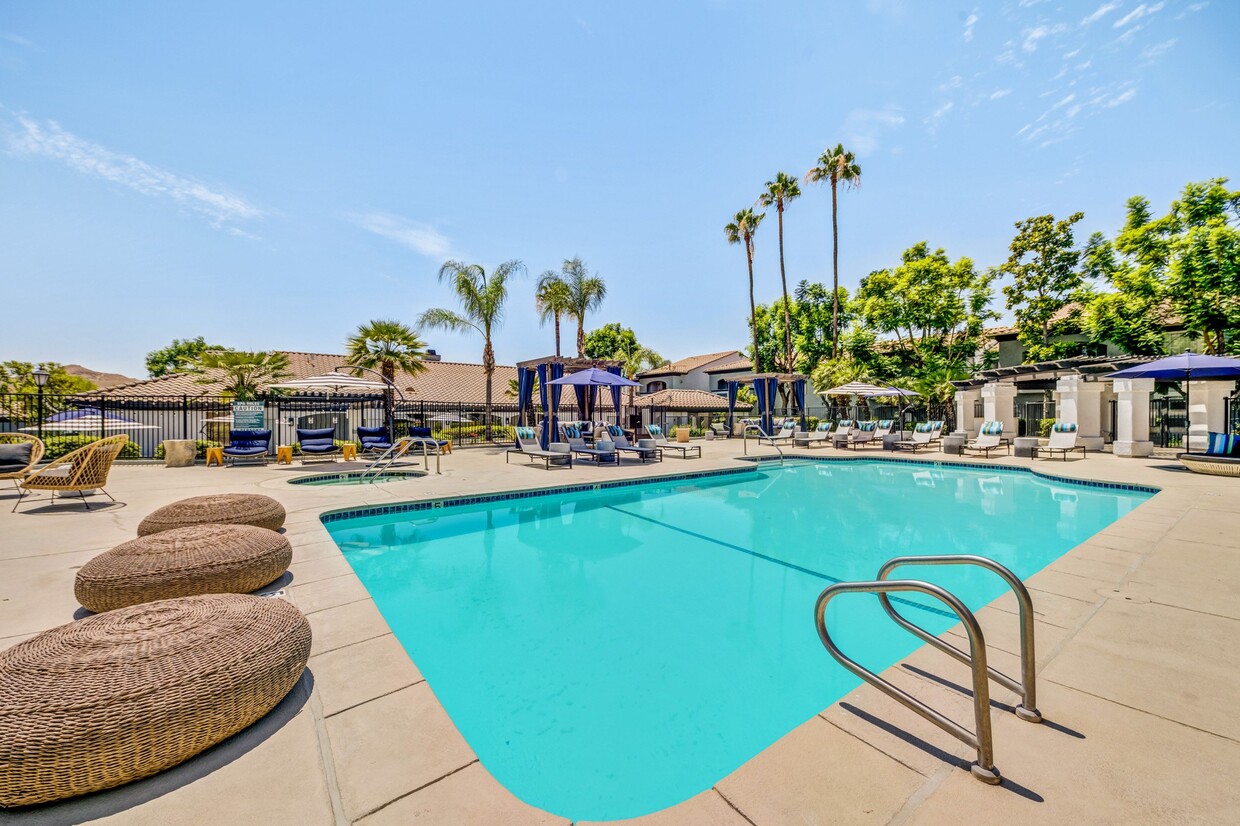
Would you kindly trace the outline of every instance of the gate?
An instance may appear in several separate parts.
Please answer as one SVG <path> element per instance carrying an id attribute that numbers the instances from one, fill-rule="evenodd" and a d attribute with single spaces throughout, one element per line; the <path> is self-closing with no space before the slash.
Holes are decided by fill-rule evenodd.
<path id="1" fill-rule="evenodd" d="M 1056 412 L 1056 405 L 1054 401 L 1037 401 L 1035 402 L 1027 402 L 1017 408 L 1016 413 L 1018 428 L 1017 436 L 1030 436 L 1035 437 L 1040 435 L 1041 420 L 1055 418 Z"/>
<path id="2" fill-rule="evenodd" d="M 1183 447 L 1188 427 L 1188 420 L 1186 400 L 1182 397 L 1150 397 L 1150 418 L 1149 427 L 1151 440 L 1156 447 Z"/>

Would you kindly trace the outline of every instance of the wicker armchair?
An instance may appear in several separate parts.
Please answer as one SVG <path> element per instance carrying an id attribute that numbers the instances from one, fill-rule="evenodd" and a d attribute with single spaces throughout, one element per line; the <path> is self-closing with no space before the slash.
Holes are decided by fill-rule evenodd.
<path id="1" fill-rule="evenodd" d="M 74 491 L 78 492 L 86 509 L 90 510 L 84 491 L 98 489 L 114 501 L 104 488 L 112 464 L 129 439 L 128 434 L 119 434 L 90 443 L 67 454 L 28 476 L 20 483 L 19 498 L 12 510 L 16 512 L 27 491 L 44 490 L 51 491 L 53 500 L 57 492 Z"/>
<path id="2" fill-rule="evenodd" d="M 40 439 L 32 435 L 16 432 L 0 433 L 0 444 L 10 443 L 31 442 L 30 458 L 28 464 L 23 468 L 15 470 L 0 472 L 0 480 L 12 480 L 20 498 L 22 494 L 18 482 L 28 476 L 41 460 L 45 450 L 45 445 Z"/>

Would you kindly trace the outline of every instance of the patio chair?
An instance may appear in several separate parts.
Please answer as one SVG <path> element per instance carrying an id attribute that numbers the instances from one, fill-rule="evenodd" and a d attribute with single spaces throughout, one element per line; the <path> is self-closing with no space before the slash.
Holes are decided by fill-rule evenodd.
<path id="1" fill-rule="evenodd" d="M 13 507 L 14 513 L 28 492 L 38 490 L 50 491 L 54 502 L 57 492 L 77 492 L 87 510 L 91 509 L 85 497 L 85 491 L 99 489 L 111 500 L 116 501 L 105 489 L 110 468 L 122 449 L 129 441 L 128 434 L 120 434 L 92 442 L 65 455 L 29 475 L 20 483 L 18 500 Z"/>
<path id="2" fill-rule="evenodd" d="M 829 421 L 823 421 L 818 423 L 814 430 L 803 434 L 798 434 L 796 442 L 804 442 L 806 447 L 811 447 L 817 445 L 825 444 L 832 439 L 832 430 L 833 424 Z"/>
<path id="3" fill-rule="evenodd" d="M 229 445 L 222 449 L 222 454 L 234 464 L 238 461 L 256 461 L 266 464 L 269 459 L 269 448 L 271 437 L 271 430 L 229 430 Z"/>
<path id="4" fill-rule="evenodd" d="M 714 433 L 716 438 L 730 438 L 731 434 L 728 430 L 726 423 L 713 423 L 709 426 Z"/>
<path id="5" fill-rule="evenodd" d="M 1069 453 L 1079 450 L 1082 454 L 1082 458 L 1086 457 L 1086 446 L 1077 444 L 1078 427 L 1076 423 L 1062 423 L 1056 422 L 1052 427 L 1047 445 L 1033 448 L 1030 455 L 1036 459 L 1040 453 L 1061 454 L 1065 462 Z"/>
<path id="6" fill-rule="evenodd" d="M 1186 469 L 1196 473 L 1232 477 L 1240 477 L 1240 435 L 1212 432 L 1208 432 L 1206 452 L 1202 453 L 1183 452 L 1176 457 Z"/>
<path id="7" fill-rule="evenodd" d="M 874 441 L 878 426 L 878 421 L 860 421 L 852 431 L 848 439 L 843 442 L 842 446 L 850 448 L 870 444 Z"/>
<path id="8" fill-rule="evenodd" d="M 701 445 L 680 444 L 671 442 L 667 439 L 659 425 L 650 424 L 645 426 L 645 430 L 649 438 L 654 441 L 655 445 L 661 449 L 666 450 L 670 449 L 679 451 L 681 458 L 690 458 L 690 453 L 694 454 L 693 458 L 701 458 Z"/>
<path id="9" fill-rule="evenodd" d="M 325 428 L 303 429 L 296 429 L 297 441 L 301 451 L 301 459 L 303 464 L 314 461 L 334 461 L 341 453 L 341 449 L 335 444 L 334 435 L 336 430 L 332 427 Z"/>
<path id="10" fill-rule="evenodd" d="M 584 440 L 580 424 L 562 424 L 561 431 L 564 442 L 569 445 L 569 449 L 572 454 L 590 459 L 597 464 L 612 463 L 619 466 L 619 456 L 615 450 L 605 450 L 588 446 Z"/>
<path id="11" fill-rule="evenodd" d="M 543 460 L 546 469 L 550 469 L 552 464 L 562 465 L 571 468 L 573 463 L 573 455 L 567 449 L 563 451 L 543 450 L 538 440 L 536 428 L 531 427 L 519 426 L 514 428 L 516 444 L 516 448 L 507 450 L 505 454 L 507 464 L 510 456 L 514 454 L 524 456 L 532 460 L 537 459 Z"/>
<path id="12" fill-rule="evenodd" d="M 373 453 L 380 454 L 390 449 L 393 443 L 386 426 L 372 427 L 362 427 L 358 426 L 357 431 L 360 448 L 359 452 L 363 454 Z"/>
<path id="13" fill-rule="evenodd" d="M 28 434 L 13 432 L 0 434 L 0 480 L 12 480 L 20 498 L 21 493 L 19 482 L 29 475 L 44 455 L 45 445 L 38 437 Z"/>
<path id="14" fill-rule="evenodd" d="M 418 443 L 426 442 L 429 448 L 432 444 L 438 453 L 451 453 L 450 447 L 451 445 L 451 440 L 438 439 L 434 438 L 432 429 L 428 427 L 408 427 L 408 436 Z"/>
<path id="15" fill-rule="evenodd" d="M 915 453 L 922 447 L 930 447 L 932 442 L 934 431 L 933 423 L 929 422 L 924 422 L 916 425 L 913 430 L 911 439 L 901 439 L 895 442 L 896 448 L 900 450 L 908 449 Z"/>
<path id="16" fill-rule="evenodd" d="M 629 442 L 626 434 L 623 429 L 616 425 L 607 425 L 607 432 L 614 443 L 617 451 L 637 456 L 642 462 L 662 460 L 662 450 L 656 446 L 650 447 L 643 447 L 639 445 L 633 445 Z"/>
<path id="17" fill-rule="evenodd" d="M 1002 436 L 1003 426 L 1002 421 L 986 421 L 981 426 L 978 437 L 966 443 L 963 447 L 963 451 L 974 451 L 982 453 L 984 457 L 989 458 L 990 451 L 1005 447 L 1009 455 L 1011 454 L 1011 442 Z"/>
<path id="18" fill-rule="evenodd" d="M 838 421 L 836 428 L 831 433 L 831 440 L 834 448 L 843 446 L 850 440 L 852 431 L 855 424 L 854 420 L 850 419 L 842 419 Z"/>

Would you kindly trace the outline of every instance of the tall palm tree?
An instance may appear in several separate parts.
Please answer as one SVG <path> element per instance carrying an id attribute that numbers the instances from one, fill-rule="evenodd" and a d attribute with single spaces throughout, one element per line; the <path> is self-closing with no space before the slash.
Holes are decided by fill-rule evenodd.
<path id="1" fill-rule="evenodd" d="M 753 364 L 754 372 L 761 372 L 756 325 L 756 304 L 754 294 L 753 258 L 754 252 L 753 236 L 766 213 L 755 213 L 751 207 L 736 213 L 732 222 L 725 226 L 726 238 L 730 244 L 743 243 L 746 251 L 749 277 L 749 293 L 751 308 L 751 317 L 750 322 L 753 346 Z"/>
<path id="2" fill-rule="evenodd" d="M 624 376 L 630 379 L 634 379 L 638 373 L 663 365 L 666 361 L 661 355 L 649 348 L 639 344 L 637 347 L 617 353 L 615 357 L 622 361 L 621 369 Z M 631 386 L 627 388 L 628 406 L 632 408 L 635 400 L 636 388 Z"/>
<path id="3" fill-rule="evenodd" d="M 489 276 L 481 265 L 450 260 L 440 268 L 439 281 L 449 281 L 453 287 L 461 307 L 461 312 L 440 308 L 427 309 L 419 318 L 419 326 L 460 332 L 477 331 L 484 338 L 483 363 L 485 378 L 485 437 L 488 441 L 491 435 L 493 406 L 492 395 L 492 384 L 495 360 L 491 333 L 502 324 L 507 296 L 507 281 L 512 277 L 525 273 L 525 267 L 520 260 L 511 260 L 498 265 Z"/>
<path id="4" fill-rule="evenodd" d="M 555 337 L 555 357 L 561 356 L 561 317 L 570 313 L 572 309 L 572 290 L 559 272 L 547 270 L 540 277 L 537 285 L 535 297 L 541 323 L 545 324 L 549 320 L 553 320 Z"/>
<path id="5" fill-rule="evenodd" d="M 779 255 L 785 327 L 785 362 L 790 365 L 793 361 L 792 354 L 790 308 L 785 267 L 783 235 L 783 218 L 786 205 L 802 195 L 797 179 L 781 171 L 777 173 L 774 180 L 766 182 L 766 189 L 758 199 L 758 204 L 764 207 L 775 206 L 778 219 L 778 233 Z"/>
<path id="6" fill-rule="evenodd" d="M 806 183 L 824 181 L 830 182 L 832 196 L 833 288 L 832 358 L 838 357 L 839 308 L 837 190 L 840 183 L 848 187 L 860 186 L 861 170 L 852 152 L 845 151 L 841 143 L 834 148 L 824 151 L 818 161 L 818 165 L 807 172 L 804 179 Z"/>
<path id="7" fill-rule="evenodd" d="M 427 369 L 424 362 L 426 344 L 412 328 L 396 320 L 382 319 L 360 325 L 357 330 L 346 342 L 346 365 L 378 371 L 388 385 L 384 391 L 385 418 L 391 435 L 394 411 L 394 399 L 393 390 L 398 370 L 417 375 Z M 361 375 L 362 371 L 358 370 L 355 375 Z"/>
<path id="8" fill-rule="evenodd" d="M 585 337 L 584 320 L 587 312 L 599 309 L 606 294 L 605 281 L 596 275 L 591 275 L 583 261 L 578 257 L 564 260 L 562 267 L 562 279 L 569 289 L 568 309 L 565 313 L 577 321 L 577 358 L 584 358 Z"/>

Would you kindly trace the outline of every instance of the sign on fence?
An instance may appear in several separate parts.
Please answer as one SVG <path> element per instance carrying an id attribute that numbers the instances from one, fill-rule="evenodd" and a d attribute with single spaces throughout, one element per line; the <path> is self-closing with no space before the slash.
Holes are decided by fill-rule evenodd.
<path id="1" fill-rule="evenodd" d="M 261 401 L 234 401 L 232 415 L 233 420 L 232 425 L 233 429 L 242 430 L 257 430 L 264 429 L 264 419 L 265 403 Z"/>

